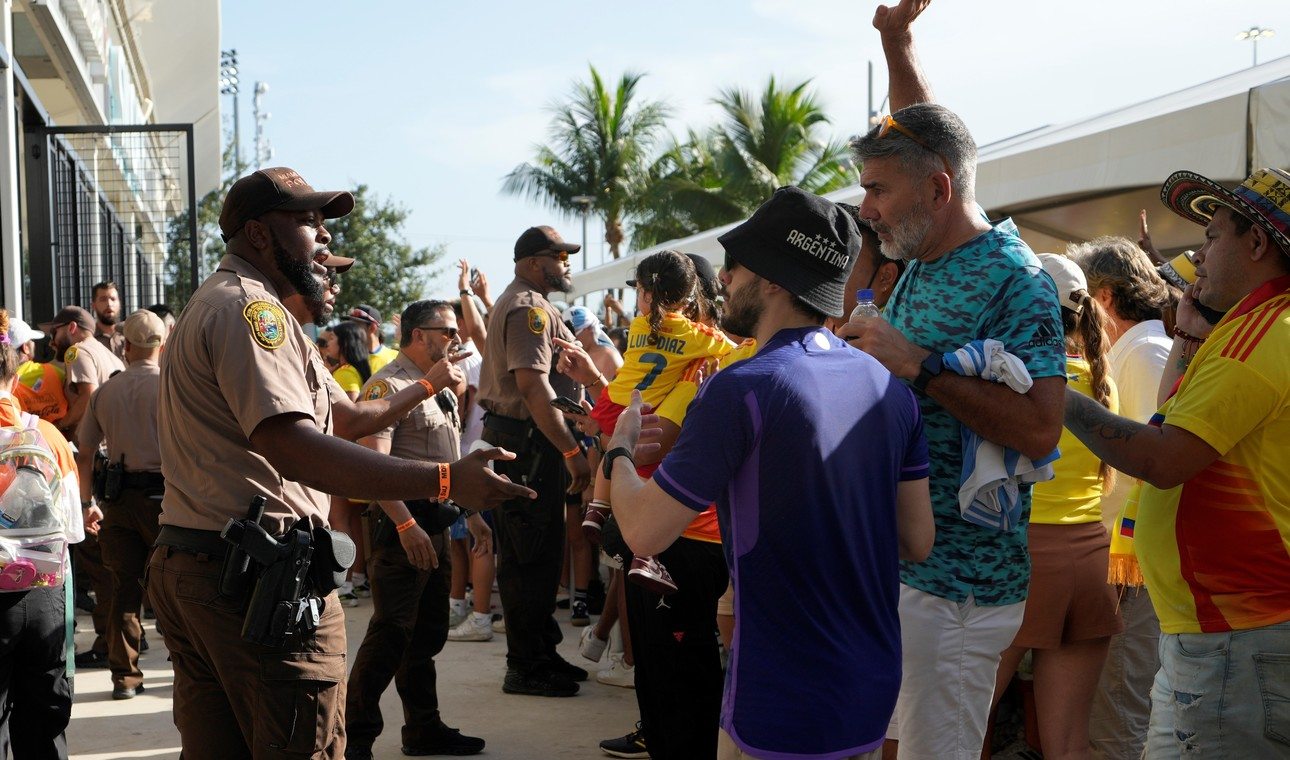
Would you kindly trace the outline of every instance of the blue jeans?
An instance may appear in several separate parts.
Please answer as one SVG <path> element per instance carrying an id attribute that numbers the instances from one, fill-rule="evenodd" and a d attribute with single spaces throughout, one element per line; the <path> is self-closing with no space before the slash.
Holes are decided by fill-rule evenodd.
<path id="1" fill-rule="evenodd" d="M 1290 622 L 1258 628 L 1221 633 L 1187 634 L 1162 634 L 1159 647 L 1161 667 L 1152 688 L 1152 709 L 1145 758 L 1191 758 L 1249 760 L 1256 758 L 1290 757 Z"/>

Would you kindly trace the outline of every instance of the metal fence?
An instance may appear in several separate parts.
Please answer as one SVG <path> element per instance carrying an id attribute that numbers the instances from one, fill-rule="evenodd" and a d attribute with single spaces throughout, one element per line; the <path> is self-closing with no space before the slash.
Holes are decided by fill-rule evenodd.
<path id="1" fill-rule="evenodd" d="M 94 283 L 115 281 L 124 313 L 166 300 L 177 277 L 192 285 L 196 282 L 196 202 L 192 124 L 90 127 L 48 127 L 27 132 L 30 243 L 29 266 L 32 314 L 43 319 L 69 303 L 89 307 Z"/>

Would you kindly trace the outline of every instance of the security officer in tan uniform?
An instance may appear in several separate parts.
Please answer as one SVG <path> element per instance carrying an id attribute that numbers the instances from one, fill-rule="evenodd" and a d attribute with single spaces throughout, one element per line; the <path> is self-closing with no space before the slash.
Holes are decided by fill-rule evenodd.
<path id="1" fill-rule="evenodd" d="M 102 502 L 90 508 L 86 523 L 99 522 L 98 539 L 103 562 L 112 578 L 112 597 L 101 602 L 109 612 L 107 624 L 108 664 L 112 671 L 113 699 L 130 699 L 143 689 L 139 660 L 143 631 L 138 618 L 143 599 L 141 584 L 148 557 L 158 533 L 164 482 L 161 472 L 161 457 L 157 437 L 157 408 L 160 374 L 158 359 L 166 332 L 164 322 L 154 313 L 140 309 L 124 321 L 123 332 L 129 366 L 99 387 L 90 399 L 89 408 L 79 428 L 77 461 L 82 503 L 91 503 L 94 456 L 106 437 L 109 466 L 103 478 Z"/>
<path id="2" fill-rule="evenodd" d="M 346 744 L 343 720 L 346 646 L 343 614 L 333 589 L 324 595 L 313 576 L 307 579 L 298 598 L 280 600 L 301 615 L 292 617 L 283 641 L 242 639 L 250 592 L 222 593 L 220 580 L 229 545 L 219 534 L 230 519 L 245 519 L 254 496 L 267 500 L 259 526 L 280 540 L 301 540 L 294 528 L 325 528 L 329 492 L 371 499 L 406 498 L 442 493 L 469 508 L 484 508 L 531 492 L 490 472 L 486 461 L 511 455 L 494 449 L 447 465 L 387 457 L 332 436 L 333 410 L 322 359 L 281 299 L 299 293 L 306 303 L 322 303 L 330 237 L 323 220 L 349 213 L 355 201 L 349 192 L 315 192 L 294 170 L 270 167 L 239 179 L 227 194 L 219 221 L 228 252 L 188 303 L 162 354 L 158 433 L 166 485 L 158 544 L 148 564 L 148 590 L 174 664 L 174 717 L 187 758 L 342 758 Z"/>
<path id="3" fill-rule="evenodd" d="M 397 679 L 404 717 L 402 732 L 403 752 L 410 755 L 472 755 L 484 749 L 485 741 L 445 726 L 440 716 L 434 657 L 442 650 L 448 634 L 448 588 L 452 570 L 445 527 L 433 523 L 435 515 L 427 501 L 380 500 L 368 567 L 374 610 L 350 676 L 346 708 L 347 756 L 351 760 L 371 757 L 371 746 L 384 727 L 379 700 L 392 679 Z M 442 301 L 417 301 L 402 312 L 400 347 L 395 359 L 374 374 L 364 385 L 360 398 L 378 400 L 424 380 L 437 391 L 392 426 L 359 442 L 378 452 L 418 461 L 452 461 L 458 458 L 461 423 L 457 398 L 467 390 L 464 372 L 447 358 L 450 348 L 460 344 L 456 320 L 451 305 Z M 469 519 L 482 547 L 486 545 L 488 529 L 477 514 Z"/>
<path id="4" fill-rule="evenodd" d="M 75 441 L 77 428 L 87 409 L 91 395 L 115 373 L 124 370 L 125 366 L 110 350 L 94 339 L 95 319 L 89 312 L 78 306 L 66 306 L 52 320 L 39 326 L 49 337 L 50 346 L 61 356 L 65 366 L 64 391 L 68 401 L 68 411 L 56 424 L 69 441 Z M 112 576 L 103 564 L 96 536 L 88 533 L 84 541 L 74 546 L 72 550 L 76 581 L 82 590 L 87 586 L 94 591 L 96 600 L 92 615 L 96 637 L 90 649 L 75 655 L 75 665 L 82 669 L 106 667 L 109 647 L 107 637 L 109 612 L 111 605 Z"/>
<path id="5" fill-rule="evenodd" d="M 78 306 L 68 306 L 63 308 L 53 320 L 38 326 L 49 336 L 50 346 L 60 355 L 65 366 L 65 389 L 69 405 L 67 413 L 59 422 L 59 428 L 74 440 L 76 428 L 84 414 L 94 390 L 116 372 L 124 370 L 125 366 L 118 357 L 94 338 L 95 321 L 88 311 Z"/>
<path id="6" fill-rule="evenodd" d="M 563 417 L 549 402 L 557 395 L 578 399 L 579 387 L 557 371 L 552 338 L 573 339 L 558 311 L 545 299 L 549 292 L 570 290 L 568 257 L 581 246 L 564 242 L 554 229 L 545 226 L 529 228 L 514 245 L 515 278 L 496 301 L 490 320 L 480 384 L 480 405 L 485 411 L 483 440 L 516 452 L 516 460 L 497 463 L 497 471 L 538 491 L 538 501 L 514 500 L 494 512 L 499 556 L 498 586 L 505 616 L 508 668 L 503 687 L 504 692 L 544 696 L 572 696 L 578 692 L 577 681 L 586 680 L 586 671 L 564 661 L 555 651 L 562 636 L 553 614 L 563 555 L 565 494 L 584 491 L 590 480 L 588 463 Z"/>

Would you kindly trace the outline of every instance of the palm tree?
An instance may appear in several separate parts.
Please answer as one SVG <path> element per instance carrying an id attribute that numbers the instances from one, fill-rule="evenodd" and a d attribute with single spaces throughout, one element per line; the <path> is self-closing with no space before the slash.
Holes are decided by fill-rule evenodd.
<path id="1" fill-rule="evenodd" d="M 748 216 L 780 186 L 792 184 L 819 194 L 850 185 L 855 178 L 849 171 L 849 155 L 845 142 L 821 136 L 829 120 L 812 92 L 808 90 L 809 80 L 788 89 L 779 88 L 772 76 L 760 98 L 744 90 L 724 89 L 714 101 L 725 112 L 721 124 L 701 134 L 690 131 L 686 143 L 675 143 L 651 166 L 651 181 L 634 210 L 638 221 L 633 230 L 633 244 L 643 247 L 733 222 Z"/>
<path id="2" fill-rule="evenodd" d="M 632 229 L 632 245 L 638 249 L 645 248 L 738 220 L 746 216 L 745 206 L 724 191 L 724 183 L 720 170 L 720 147 L 715 129 L 701 134 L 689 129 L 686 142 L 673 141 L 650 167 L 650 179 L 643 193 L 637 196 L 631 208 L 635 223 Z"/>
<path id="3" fill-rule="evenodd" d="M 625 72 L 611 94 L 595 67 L 590 67 L 590 82 L 575 82 L 569 99 L 551 105 L 554 116 L 549 144 L 538 146 L 534 162 L 521 164 L 505 177 L 502 190 L 509 194 L 525 196 L 553 210 L 574 214 L 584 212 L 584 206 L 573 200 L 576 195 L 592 197 L 591 211 L 603 217 L 605 237 L 614 258 L 619 258 L 624 237 L 623 217 L 626 209 L 646 185 L 650 155 L 671 109 L 663 102 L 637 101 L 636 90 L 643 74 Z"/>
<path id="4" fill-rule="evenodd" d="M 725 89 L 714 101 L 725 113 L 723 124 L 718 128 L 723 145 L 721 170 L 727 179 L 727 191 L 755 207 L 769 197 L 780 185 L 793 184 L 815 193 L 828 192 L 851 184 L 852 177 L 844 167 L 849 156 L 845 142 L 833 139 L 821 139 L 819 133 L 829 121 L 814 94 L 808 90 L 809 79 L 790 89 L 780 89 L 772 76 L 760 98 L 745 90 Z"/>

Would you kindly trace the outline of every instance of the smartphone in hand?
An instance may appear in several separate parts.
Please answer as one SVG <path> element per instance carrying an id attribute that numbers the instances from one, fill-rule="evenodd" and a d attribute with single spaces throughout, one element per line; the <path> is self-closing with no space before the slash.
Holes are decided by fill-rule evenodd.
<path id="1" fill-rule="evenodd" d="M 582 416 L 586 416 L 587 413 L 580 404 L 566 397 L 558 396 L 551 400 L 550 404 L 565 413 Z"/>

